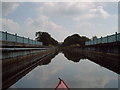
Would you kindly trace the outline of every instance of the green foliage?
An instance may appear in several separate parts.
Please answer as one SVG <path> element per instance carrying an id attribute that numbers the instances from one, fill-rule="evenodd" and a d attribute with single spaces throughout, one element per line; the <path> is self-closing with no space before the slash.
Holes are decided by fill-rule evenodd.
<path id="1" fill-rule="evenodd" d="M 36 34 L 35 34 L 37 38 L 35 39 L 38 41 L 44 42 L 43 43 L 43 45 L 50 46 L 84 46 L 85 45 L 85 41 L 89 41 L 90 39 L 84 36 L 79 36 L 78 34 L 74 34 L 70 36 L 67 37 L 62 44 L 63 45 L 59 44 L 58 43 L 54 38 L 52 38 L 50 34 L 46 32 L 42 32 L 38 31 L 40 32 L 36 32 Z"/>
<path id="2" fill-rule="evenodd" d="M 55 39 L 51 37 L 51 35 L 46 32 L 42 32 L 38 31 L 40 32 L 36 32 L 36 34 L 35 34 L 37 38 L 35 39 L 38 41 L 44 42 L 43 43 L 43 45 L 49 46 L 49 45 L 53 46 L 51 45 L 55 46 L 53 45 L 58 45 L 58 43 Z"/>
<path id="3" fill-rule="evenodd" d="M 84 46 L 85 45 L 85 41 L 91 40 L 90 39 L 84 36 L 82 36 L 82 37 L 77 34 L 73 34 L 72 36 L 68 36 L 65 40 L 64 39 L 63 46 L 70 46 L 75 45 Z"/>

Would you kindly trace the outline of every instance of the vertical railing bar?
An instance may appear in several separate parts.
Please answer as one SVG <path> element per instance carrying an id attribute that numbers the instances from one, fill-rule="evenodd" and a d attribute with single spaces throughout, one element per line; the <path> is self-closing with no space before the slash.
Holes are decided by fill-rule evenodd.
<path id="1" fill-rule="evenodd" d="M 7 40 L 7 31 L 5 32 L 6 36 L 6 42 Z"/>
<path id="2" fill-rule="evenodd" d="M 29 36 L 28 38 L 28 45 L 29 43 Z"/>
<path id="3" fill-rule="evenodd" d="M 102 42 L 102 35 L 101 37 L 101 44 Z"/>
<path id="4" fill-rule="evenodd" d="M 117 32 L 115 33 L 116 41 L 117 43 Z"/>
<path id="5" fill-rule="evenodd" d="M 15 40 L 17 43 L 17 34 L 15 34 Z"/>
<path id="6" fill-rule="evenodd" d="M 24 36 L 23 38 L 23 44 L 24 42 Z"/>

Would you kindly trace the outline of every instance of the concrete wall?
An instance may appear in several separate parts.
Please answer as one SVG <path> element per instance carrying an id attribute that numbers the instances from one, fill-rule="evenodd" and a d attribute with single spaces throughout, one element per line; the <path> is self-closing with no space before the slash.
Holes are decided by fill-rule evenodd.
<path id="1" fill-rule="evenodd" d="M 120 42 L 114 42 L 112 43 L 108 43 L 95 45 L 91 45 L 83 47 L 82 48 L 82 49 L 91 51 L 102 52 L 107 53 L 120 54 Z"/>

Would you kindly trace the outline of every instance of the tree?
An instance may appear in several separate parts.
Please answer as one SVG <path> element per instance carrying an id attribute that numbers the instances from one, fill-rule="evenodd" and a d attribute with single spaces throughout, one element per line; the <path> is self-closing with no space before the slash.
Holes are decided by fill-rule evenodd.
<path id="1" fill-rule="evenodd" d="M 51 35 L 46 32 L 42 32 L 38 31 L 40 32 L 36 32 L 35 36 L 37 37 L 36 40 L 44 43 L 42 44 L 45 45 L 47 46 L 50 45 L 57 45 L 58 43 L 56 40 L 51 37 Z"/>
<path id="2" fill-rule="evenodd" d="M 91 40 L 90 39 L 84 36 L 82 36 L 82 37 L 77 34 L 72 34 L 74 35 L 69 36 L 64 40 L 63 45 L 64 46 L 76 45 L 74 44 L 78 45 L 79 43 L 80 46 L 84 46 L 85 45 L 85 41 Z"/>

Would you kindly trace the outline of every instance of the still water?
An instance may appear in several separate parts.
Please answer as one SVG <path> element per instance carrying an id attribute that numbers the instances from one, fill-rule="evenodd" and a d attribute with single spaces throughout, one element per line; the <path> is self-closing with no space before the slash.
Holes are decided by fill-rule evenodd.
<path id="1" fill-rule="evenodd" d="M 55 88 L 57 85 L 59 81 L 58 79 L 59 77 L 65 81 L 67 85 L 71 88 L 118 88 L 118 75 L 117 73 L 110 70 L 97 64 L 92 61 L 88 59 L 80 59 L 73 58 L 75 59 L 71 60 L 70 59 L 72 56 L 68 58 L 67 56 L 62 53 L 60 53 L 54 57 L 48 64 L 44 65 L 40 65 L 35 68 L 10 87 L 11 88 Z M 78 61 L 75 61 L 76 60 Z"/>

